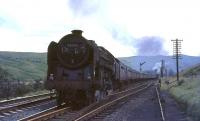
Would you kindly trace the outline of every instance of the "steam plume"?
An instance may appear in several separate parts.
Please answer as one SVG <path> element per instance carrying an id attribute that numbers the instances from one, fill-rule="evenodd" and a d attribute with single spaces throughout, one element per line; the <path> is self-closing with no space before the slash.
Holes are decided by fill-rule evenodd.
<path id="1" fill-rule="evenodd" d="M 137 54 L 140 55 L 147 56 L 162 55 L 166 55 L 169 53 L 165 50 L 164 50 L 163 46 L 163 42 L 164 40 L 162 38 L 153 36 L 154 37 L 144 37 L 138 40 L 138 42 L 136 44 Z"/>

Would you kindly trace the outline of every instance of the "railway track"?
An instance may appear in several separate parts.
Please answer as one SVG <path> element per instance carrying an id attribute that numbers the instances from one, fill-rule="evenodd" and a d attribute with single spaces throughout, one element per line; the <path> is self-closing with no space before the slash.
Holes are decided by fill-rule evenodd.
<path id="1" fill-rule="evenodd" d="M 22 97 L 13 99 L 0 101 L 0 107 L 2 107 L 6 105 L 11 105 L 17 103 L 19 103 L 30 100 L 37 99 L 45 97 L 53 96 L 56 94 L 54 93 L 46 93 L 37 95 Z"/>
<path id="2" fill-rule="evenodd" d="M 74 120 L 75 121 L 80 121 L 91 120 L 91 121 L 95 120 L 99 120 L 103 119 L 103 118 L 111 113 L 113 113 L 115 109 L 119 107 L 125 103 L 126 103 L 127 99 L 131 96 L 133 95 L 137 95 L 139 92 L 143 91 L 152 85 L 152 83 L 148 83 L 150 84 L 143 85 L 136 89 L 137 90 L 131 90 L 134 92 L 129 92 L 129 93 L 116 99 L 101 106 L 96 109 L 91 111 L 88 113 Z M 107 112 L 102 115 L 100 114 L 104 111 L 105 111 Z"/>
<path id="3" fill-rule="evenodd" d="M 60 108 L 59 110 L 59 107 L 55 106 L 54 107 L 47 109 L 43 111 L 37 113 L 21 119 L 18 121 L 28 121 L 26 120 L 30 121 L 37 120 L 37 119 L 41 119 L 41 117 L 42 115 L 44 119 L 48 119 L 44 116 L 48 116 L 46 115 L 51 114 L 55 112 L 53 111 L 58 111 L 56 112 L 60 111 L 59 115 L 60 113 L 61 115 L 61 111 L 63 111 L 69 109 L 68 107 L 64 108 Z"/>
<path id="4" fill-rule="evenodd" d="M 87 119 L 92 117 L 97 114 L 111 106 L 114 105 L 122 100 L 124 100 L 130 96 L 138 93 L 144 90 L 152 85 L 152 83 L 147 83 L 143 84 L 140 84 L 140 85 L 130 89 L 120 92 L 112 94 L 108 96 L 102 101 L 94 103 L 90 105 L 89 106 L 77 111 L 73 110 L 69 107 L 64 107 L 59 109 L 56 107 L 53 109 L 52 110 L 50 109 L 26 118 L 25 118 L 20 121 L 30 120 L 28 121 L 32 121 L 51 120 L 58 120 L 60 121 L 65 120 L 70 121 L 74 120 L 76 121 L 87 120 Z"/>
<path id="5" fill-rule="evenodd" d="M 53 100 L 55 100 L 55 94 L 50 93 L 46 93 L 46 94 L 37 95 L 25 97 L 23 98 L 10 100 L 8 101 L 1 102 L 0 113 L 0 120 L 2 120 L 7 117 L 11 117 L 13 115 L 22 111 L 22 109 L 37 107 L 37 105 L 41 105 L 40 104 L 49 102 Z"/>

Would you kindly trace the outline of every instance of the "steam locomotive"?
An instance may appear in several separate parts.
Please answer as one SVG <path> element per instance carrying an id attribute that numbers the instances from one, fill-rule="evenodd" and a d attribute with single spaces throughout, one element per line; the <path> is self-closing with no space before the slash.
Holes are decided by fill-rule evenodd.
<path id="1" fill-rule="evenodd" d="M 53 41 L 49 44 L 47 58 L 48 64 L 47 79 L 45 82 L 45 87 L 50 90 L 54 89 L 57 93 L 57 102 L 59 106 L 64 102 L 71 105 L 76 105 L 82 106 L 87 105 L 93 102 L 101 100 L 107 95 L 114 90 L 118 90 L 126 85 L 134 82 L 139 80 L 143 80 L 151 78 L 154 78 L 154 76 L 149 75 L 138 72 L 127 66 L 120 61 L 116 58 L 107 50 L 103 47 L 98 45 L 92 40 L 88 40 L 82 36 L 82 30 L 73 30 L 72 33 L 65 36 L 61 38 L 59 42 L 57 43 Z"/>

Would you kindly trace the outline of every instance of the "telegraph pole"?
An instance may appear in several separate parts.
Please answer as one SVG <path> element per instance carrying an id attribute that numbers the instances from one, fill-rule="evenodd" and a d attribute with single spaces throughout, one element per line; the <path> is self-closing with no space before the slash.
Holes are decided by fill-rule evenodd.
<path id="1" fill-rule="evenodd" d="M 177 40 L 171 40 L 173 43 L 173 59 L 176 59 L 176 63 L 177 77 L 177 81 L 179 81 L 179 59 L 181 59 L 181 50 L 180 52 L 181 48 L 181 41 L 182 41 L 184 40 L 180 40 L 176 39 Z"/>

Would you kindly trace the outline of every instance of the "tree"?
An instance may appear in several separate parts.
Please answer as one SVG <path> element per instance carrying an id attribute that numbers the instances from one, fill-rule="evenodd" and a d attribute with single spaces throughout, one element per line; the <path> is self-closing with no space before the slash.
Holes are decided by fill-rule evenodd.
<path id="1" fill-rule="evenodd" d="M 42 87 L 41 79 L 35 79 L 37 80 L 33 80 L 35 81 L 33 87 L 35 90 L 41 89 Z"/>

